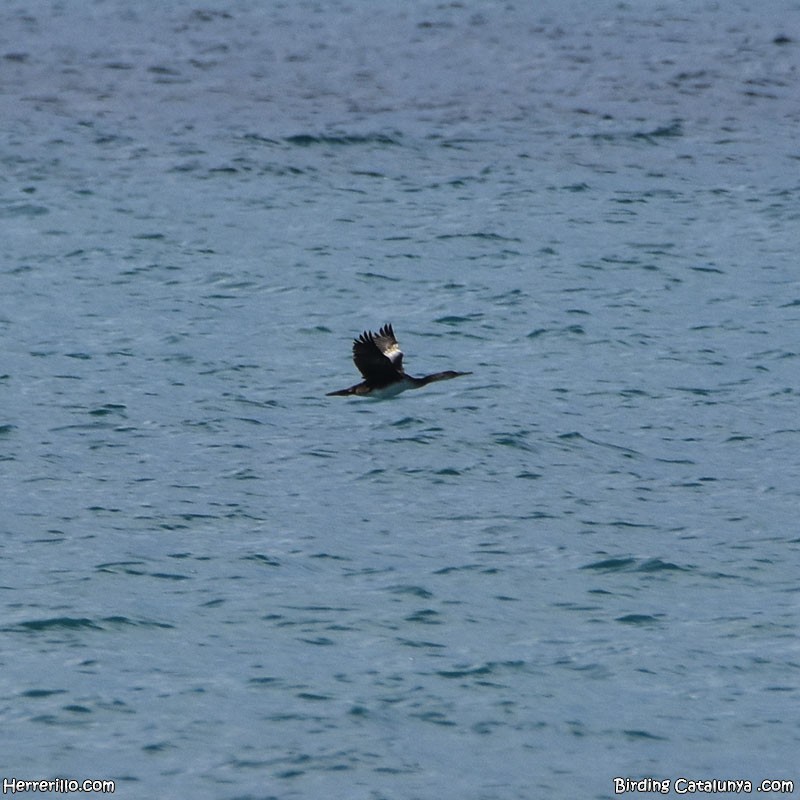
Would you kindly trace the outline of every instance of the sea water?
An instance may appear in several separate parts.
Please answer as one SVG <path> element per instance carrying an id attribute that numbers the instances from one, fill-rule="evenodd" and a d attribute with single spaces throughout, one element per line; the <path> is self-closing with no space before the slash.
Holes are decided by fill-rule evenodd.
<path id="1" fill-rule="evenodd" d="M 222 3 L 28 0 L 3 4 L 0 23 L 0 331 L 1 778 L 114 780 L 117 797 L 428 799 L 607 798 L 638 781 L 722 780 L 800 779 L 798 596 L 800 485 L 798 420 L 800 8 L 796 2 L 440 2 Z M 382 402 L 324 396 L 359 380 L 349 355 L 353 336 L 391 321 L 413 376 L 449 369 L 474 373 Z"/>

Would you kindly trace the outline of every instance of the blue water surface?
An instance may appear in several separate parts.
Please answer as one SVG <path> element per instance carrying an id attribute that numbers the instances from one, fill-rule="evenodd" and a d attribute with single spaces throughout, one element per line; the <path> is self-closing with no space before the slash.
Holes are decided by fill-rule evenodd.
<path id="1" fill-rule="evenodd" d="M 507 800 L 613 797 L 614 778 L 800 780 L 798 570 L 800 566 L 798 172 L 800 8 L 796 2 L 456 2 L 227 3 L 11 0 L 0 10 L 0 327 L 4 345 L 0 361 L 0 710 L 3 778 L 111 778 L 120 798 Z M 411 375 L 456 368 L 474 374 L 385 401 L 325 397 L 359 379 L 349 355 L 354 335 L 393 322 Z"/>

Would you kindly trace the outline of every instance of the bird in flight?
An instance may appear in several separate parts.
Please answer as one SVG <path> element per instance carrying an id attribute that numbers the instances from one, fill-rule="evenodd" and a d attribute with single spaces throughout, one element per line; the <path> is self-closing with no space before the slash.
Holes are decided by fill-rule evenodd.
<path id="1" fill-rule="evenodd" d="M 353 342 L 353 359 L 357 368 L 364 378 L 362 382 L 345 389 L 329 392 L 326 396 L 366 396 L 382 398 L 390 397 L 408 389 L 420 388 L 434 382 L 471 374 L 472 372 L 444 371 L 418 378 L 406 374 L 403 368 L 403 356 L 391 325 L 387 323 L 376 333 L 365 331 Z"/>

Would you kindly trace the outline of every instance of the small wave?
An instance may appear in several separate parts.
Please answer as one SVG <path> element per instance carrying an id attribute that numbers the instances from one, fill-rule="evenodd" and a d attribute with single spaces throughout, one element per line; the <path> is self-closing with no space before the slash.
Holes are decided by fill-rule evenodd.
<path id="1" fill-rule="evenodd" d="M 389 145 L 397 145 L 401 143 L 396 139 L 383 134 L 361 135 L 321 135 L 299 134 L 287 137 L 283 140 L 291 145 L 307 147 L 321 144 L 325 145 L 344 146 L 372 144 Z"/>

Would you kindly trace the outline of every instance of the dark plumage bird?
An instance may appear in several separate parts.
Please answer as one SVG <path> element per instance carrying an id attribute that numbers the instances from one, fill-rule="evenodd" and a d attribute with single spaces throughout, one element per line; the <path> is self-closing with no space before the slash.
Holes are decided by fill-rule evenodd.
<path id="1" fill-rule="evenodd" d="M 327 396 L 367 396 L 383 398 L 393 396 L 408 389 L 420 388 L 432 382 L 451 379 L 459 376 L 471 374 L 470 372 L 443 371 L 420 378 L 410 376 L 405 373 L 402 365 L 403 355 L 394 334 L 391 324 L 386 324 L 376 333 L 365 331 L 353 342 L 353 361 L 365 380 L 360 383 L 344 389 L 327 393 Z"/>

